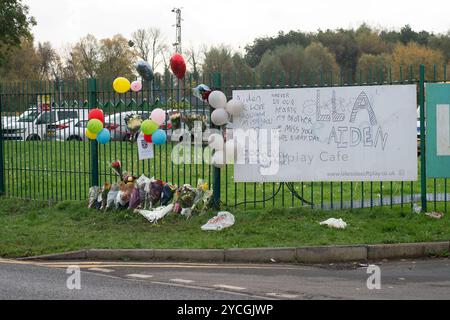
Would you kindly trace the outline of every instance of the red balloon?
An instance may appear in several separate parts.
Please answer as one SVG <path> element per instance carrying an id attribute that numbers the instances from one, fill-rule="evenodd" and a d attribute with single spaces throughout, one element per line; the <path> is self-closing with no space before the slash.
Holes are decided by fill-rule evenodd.
<path id="1" fill-rule="evenodd" d="M 144 140 L 148 143 L 153 143 L 152 136 L 153 135 L 145 135 L 144 133 Z"/>
<path id="2" fill-rule="evenodd" d="M 183 79 L 186 73 L 187 66 L 185 61 L 181 54 L 177 53 L 175 54 L 174 54 L 170 60 L 170 64 L 172 71 L 179 80 Z"/>
<path id="3" fill-rule="evenodd" d="M 89 114 L 88 118 L 89 120 L 96 119 L 100 121 L 104 124 L 104 114 L 103 110 L 99 109 L 94 109 L 90 111 Z"/>

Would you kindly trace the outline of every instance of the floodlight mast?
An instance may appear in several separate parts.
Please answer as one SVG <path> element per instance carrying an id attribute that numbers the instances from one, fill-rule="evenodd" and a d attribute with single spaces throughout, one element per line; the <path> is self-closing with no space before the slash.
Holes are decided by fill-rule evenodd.
<path id="1" fill-rule="evenodd" d="M 181 33 L 182 29 L 181 22 L 182 24 L 181 9 L 183 8 L 175 8 L 171 10 L 176 14 L 176 25 L 175 23 L 176 31 L 176 42 L 172 45 L 174 46 L 177 53 L 182 53 L 182 38 Z"/>

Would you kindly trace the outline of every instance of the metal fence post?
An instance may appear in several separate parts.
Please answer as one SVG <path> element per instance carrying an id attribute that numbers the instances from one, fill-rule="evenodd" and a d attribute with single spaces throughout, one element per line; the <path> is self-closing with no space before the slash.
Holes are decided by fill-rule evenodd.
<path id="1" fill-rule="evenodd" d="M 3 105 L 2 92 L 2 88 L 0 85 L 0 195 L 4 195 L 5 193 L 5 178 L 4 169 L 4 149 L 3 130 L 3 122 L 1 118 L 2 118 Z"/>
<path id="2" fill-rule="evenodd" d="M 215 208 L 219 208 L 220 206 L 221 192 L 221 169 L 214 167 L 213 170 L 213 204 Z M 221 74 L 219 73 L 214 73 L 213 76 L 213 85 L 215 89 L 221 90 L 222 85 Z M 212 127 L 215 129 L 219 129 L 219 127 L 213 125 Z"/>
<path id="3" fill-rule="evenodd" d="M 425 69 L 424 65 L 420 65 L 420 73 L 419 94 L 420 116 L 420 141 L 421 163 L 421 203 L 423 211 L 426 212 L 427 210 L 427 188 L 426 165 L 426 147 L 425 112 Z"/>
<path id="4" fill-rule="evenodd" d="M 91 186 L 98 186 L 99 184 L 98 156 L 98 144 L 96 140 L 90 141 L 91 161 Z M 97 99 L 97 83 L 95 78 L 90 78 L 88 81 L 88 101 L 89 109 L 95 108 Z"/>

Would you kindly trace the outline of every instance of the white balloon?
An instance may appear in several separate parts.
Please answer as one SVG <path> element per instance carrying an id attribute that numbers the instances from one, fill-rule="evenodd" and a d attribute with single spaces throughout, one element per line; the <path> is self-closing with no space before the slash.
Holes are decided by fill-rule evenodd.
<path id="1" fill-rule="evenodd" d="M 235 162 L 237 151 L 236 145 L 234 140 L 230 140 L 226 142 L 225 147 L 226 163 L 229 164 L 234 164 Z"/>
<path id="2" fill-rule="evenodd" d="M 242 112 L 244 109 L 244 105 L 241 101 L 233 99 L 229 101 L 226 106 L 226 110 L 230 115 L 235 116 L 239 116 Z"/>
<path id="3" fill-rule="evenodd" d="M 223 151 L 215 151 L 214 155 L 213 155 L 211 163 L 212 163 L 214 167 L 218 168 L 222 168 L 225 167 L 225 155 Z"/>
<path id="4" fill-rule="evenodd" d="M 211 92 L 208 99 L 209 103 L 212 107 L 216 109 L 225 108 L 227 104 L 227 100 L 226 96 L 223 92 L 219 91 L 215 91 Z"/>
<path id="5" fill-rule="evenodd" d="M 209 147 L 215 150 L 223 150 L 224 144 L 224 140 L 222 135 L 218 134 L 211 134 L 208 139 L 208 143 Z"/>
<path id="6" fill-rule="evenodd" d="M 221 108 L 220 109 L 216 109 L 211 115 L 211 120 L 215 125 L 220 126 L 224 125 L 228 123 L 230 119 L 228 112 L 225 109 Z"/>

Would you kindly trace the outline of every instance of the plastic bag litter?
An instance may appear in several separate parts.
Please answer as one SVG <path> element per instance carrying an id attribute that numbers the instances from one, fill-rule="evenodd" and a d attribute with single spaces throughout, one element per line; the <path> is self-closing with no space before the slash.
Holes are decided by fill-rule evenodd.
<path id="1" fill-rule="evenodd" d="M 133 212 L 140 214 L 145 218 L 151 223 L 156 223 L 163 218 L 173 210 L 173 204 L 170 205 L 165 207 L 161 207 L 152 211 L 146 210 L 136 210 Z"/>
<path id="2" fill-rule="evenodd" d="M 430 213 L 425 213 L 425 215 L 431 218 L 437 219 L 441 219 L 444 215 L 444 213 L 436 212 L 432 212 Z"/>
<path id="3" fill-rule="evenodd" d="M 340 219 L 330 218 L 332 219 L 329 219 L 320 223 L 320 225 L 326 225 L 331 228 L 341 229 L 345 229 L 347 227 L 347 223 Z"/>
<path id="4" fill-rule="evenodd" d="M 216 216 L 208 221 L 207 224 L 204 225 L 200 228 L 204 231 L 219 231 L 232 226 L 235 224 L 235 217 L 229 212 L 219 212 Z"/>
<path id="5" fill-rule="evenodd" d="M 107 197 L 106 209 L 113 209 L 115 206 L 115 200 L 120 189 L 118 184 L 114 184 L 112 185 Z"/>

